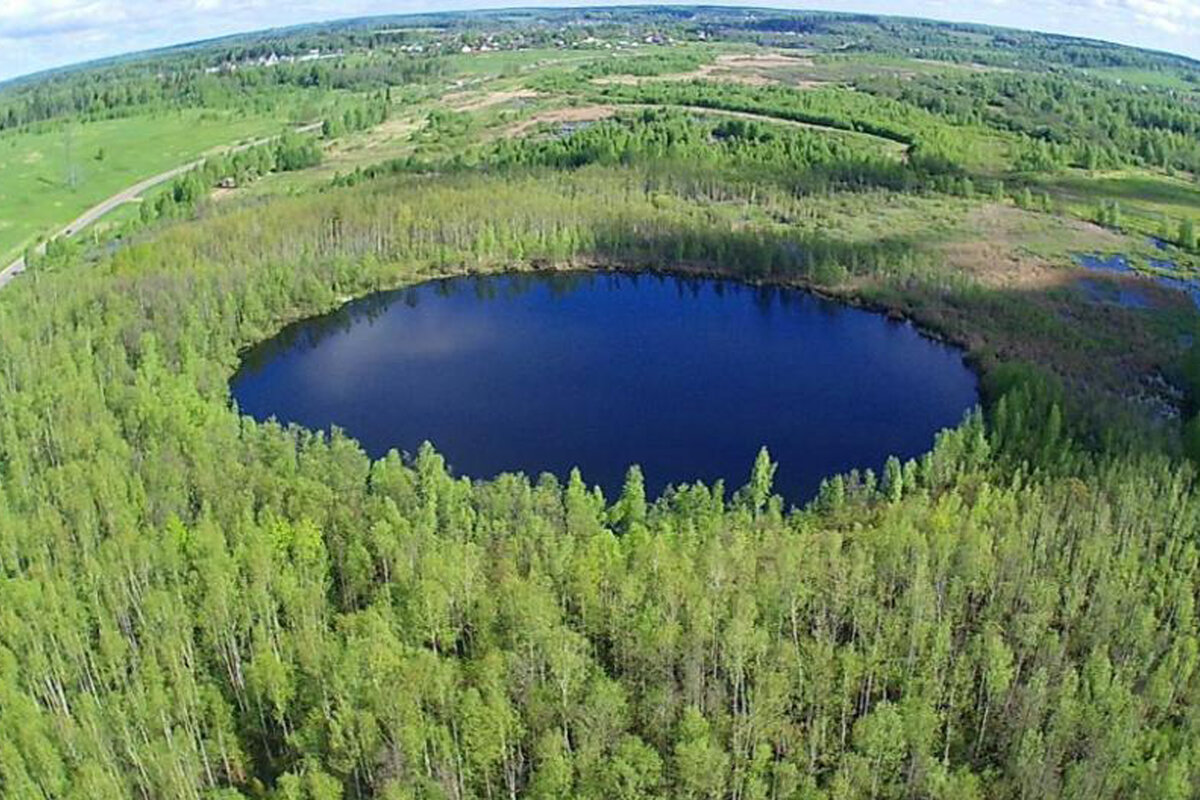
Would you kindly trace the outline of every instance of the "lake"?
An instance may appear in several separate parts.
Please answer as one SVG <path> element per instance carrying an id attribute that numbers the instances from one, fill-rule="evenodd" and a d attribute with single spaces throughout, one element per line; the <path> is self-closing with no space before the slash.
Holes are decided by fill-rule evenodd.
<path id="1" fill-rule="evenodd" d="M 425 439 L 433 443 L 457 473 L 485 479 L 509 471 L 564 476 L 575 466 L 613 498 L 630 463 L 641 464 L 652 495 L 669 484 L 724 479 L 731 490 L 744 484 L 758 449 L 765 444 L 779 465 L 775 490 L 797 505 L 813 497 L 822 478 L 854 468 L 879 470 L 888 456 L 914 457 L 929 449 L 938 430 L 956 425 L 978 400 L 977 381 L 958 349 L 921 336 L 911 325 L 794 290 L 752 287 L 732 281 L 602 273 L 561 273 L 468 277 L 439 280 L 354 301 L 332 314 L 298 323 L 247 352 L 230 388 L 242 414 L 320 429 L 339 426 L 376 458 L 393 448 L 412 454 Z"/>

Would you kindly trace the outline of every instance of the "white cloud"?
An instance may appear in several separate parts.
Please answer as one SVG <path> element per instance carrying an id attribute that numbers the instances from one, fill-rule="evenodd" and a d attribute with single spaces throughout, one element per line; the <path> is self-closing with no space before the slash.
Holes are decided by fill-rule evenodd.
<path id="1" fill-rule="evenodd" d="M 1168 26 L 1171 33 L 1181 33 L 1185 30 L 1187 23 L 1200 21 L 1200 4 L 1193 0 L 1069 0 L 1069 4 L 1090 11 L 1099 12 L 1108 16 L 1116 22 L 1162 25 Z"/>
<path id="2" fill-rule="evenodd" d="M 324 2 L 311 0 L 281 4 L 258 0 L 0 0 L 0 79 L 89 59 L 270 26 L 340 16 L 348 5 L 348 13 L 356 13 L 355 3 Z"/>
<path id="3" fill-rule="evenodd" d="M 10 0 L 0 6 L 0 38 L 15 39 L 52 35 L 121 24 L 126 18 L 126 11 L 122 4 L 106 0 L 97 0 L 90 2 L 75 0 Z"/>

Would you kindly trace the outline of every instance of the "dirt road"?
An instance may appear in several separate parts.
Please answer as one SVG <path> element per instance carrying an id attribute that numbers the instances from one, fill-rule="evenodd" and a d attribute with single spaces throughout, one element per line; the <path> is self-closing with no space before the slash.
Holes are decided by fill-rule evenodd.
<path id="1" fill-rule="evenodd" d="M 137 200 L 145 192 L 201 165 L 213 155 L 233 154 L 276 140 L 278 136 L 259 138 L 243 144 L 225 148 L 217 153 L 198 159 L 143 180 L 103 201 L 85 212 L 56 234 L 54 238 L 74 236 L 123 204 Z M 5 286 L 26 269 L 25 259 L 23 255 L 0 272 L 0 289 Z M 323 123 L 318 121 L 295 128 L 296 133 L 309 133 L 319 130 Z M 37 254 L 45 253 L 44 242 L 36 250 Z"/>

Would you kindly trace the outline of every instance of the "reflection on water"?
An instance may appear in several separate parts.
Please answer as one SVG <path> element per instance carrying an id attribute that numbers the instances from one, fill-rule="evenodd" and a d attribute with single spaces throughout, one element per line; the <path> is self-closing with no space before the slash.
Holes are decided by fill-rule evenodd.
<path id="1" fill-rule="evenodd" d="M 1078 280 L 1079 287 L 1084 290 L 1090 300 L 1101 303 L 1114 303 L 1124 308 L 1137 309 L 1147 309 L 1152 307 L 1151 301 L 1144 293 L 1134 289 L 1127 288 L 1118 283 L 1085 279 Z"/>
<path id="2" fill-rule="evenodd" d="M 376 457 L 393 448 L 412 453 L 423 440 L 431 440 L 459 472 L 483 479 L 504 471 L 565 474 L 575 465 L 608 493 L 617 492 L 628 464 L 641 463 L 651 492 L 688 480 L 743 482 L 758 448 L 765 443 L 779 462 L 778 489 L 796 503 L 810 497 L 822 477 L 854 468 L 879 468 L 889 454 L 912 457 L 929 448 L 936 430 L 956 424 L 977 399 L 975 379 L 954 348 L 922 338 L 911 326 L 794 291 L 705 279 L 596 273 L 553 273 L 449 279 L 367 297 L 326 316 L 298 323 L 247 354 L 231 388 L 242 412 L 315 428 L 342 427 Z"/>

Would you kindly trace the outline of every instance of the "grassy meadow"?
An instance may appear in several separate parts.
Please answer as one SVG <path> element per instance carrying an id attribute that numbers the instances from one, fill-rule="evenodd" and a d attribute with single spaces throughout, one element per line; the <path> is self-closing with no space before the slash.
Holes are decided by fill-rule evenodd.
<path id="1" fill-rule="evenodd" d="M 192 160 L 212 150 L 278 132 L 285 122 L 270 116 L 253 116 L 217 111 L 183 110 L 134 118 L 82 123 L 66 123 L 49 130 L 0 136 L 0 258 L 9 259 L 38 237 L 55 232 L 87 209 L 143 179 Z"/>

